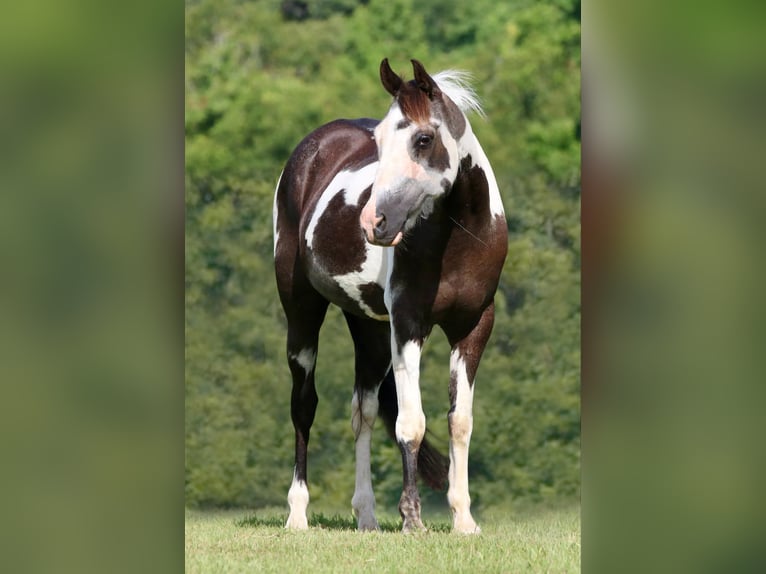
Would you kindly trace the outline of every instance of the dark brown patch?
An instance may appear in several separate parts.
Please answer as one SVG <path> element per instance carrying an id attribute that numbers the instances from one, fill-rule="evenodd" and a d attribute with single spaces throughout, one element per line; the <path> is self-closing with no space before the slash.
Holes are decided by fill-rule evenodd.
<path id="1" fill-rule="evenodd" d="M 314 230 L 312 251 L 315 258 L 328 274 L 335 276 L 361 270 L 366 254 L 363 232 L 359 223 L 359 207 L 345 203 L 343 190 L 333 197 L 319 219 Z"/>
<path id="2" fill-rule="evenodd" d="M 466 120 L 464 115 L 454 102 L 447 97 L 443 97 L 441 101 L 443 110 L 442 114 L 445 122 L 452 136 L 455 140 L 459 140 L 465 131 L 466 125 Z"/>
<path id="3" fill-rule="evenodd" d="M 433 142 L 427 164 L 431 168 L 441 172 L 446 171 L 450 166 L 450 159 L 448 151 L 444 145 L 441 135 L 437 132 Z"/>
<path id="4" fill-rule="evenodd" d="M 450 168 L 450 159 L 448 151 L 444 145 L 443 140 L 440 133 L 437 131 L 433 133 L 433 143 L 426 149 L 420 149 L 417 144 L 418 133 L 415 134 L 409 148 L 409 156 L 414 162 L 421 163 L 425 163 L 428 167 L 443 172 Z"/>
<path id="5" fill-rule="evenodd" d="M 371 195 L 371 191 L 372 187 L 370 186 L 361 193 L 359 199 L 357 206 L 360 212 L 367 203 Z"/>
<path id="6" fill-rule="evenodd" d="M 372 282 L 358 286 L 361 294 L 362 300 L 373 312 L 379 315 L 387 315 L 388 311 L 384 303 L 383 297 L 384 291 L 382 287 L 376 283 Z"/>

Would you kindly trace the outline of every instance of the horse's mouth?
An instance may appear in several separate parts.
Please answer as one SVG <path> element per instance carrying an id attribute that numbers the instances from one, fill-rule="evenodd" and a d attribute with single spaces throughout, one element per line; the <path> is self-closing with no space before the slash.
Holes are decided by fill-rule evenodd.
<path id="1" fill-rule="evenodd" d="M 365 230 L 366 239 L 370 244 L 383 247 L 391 247 L 395 246 L 400 243 L 403 237 L 403 232 L 399 231 L 390 241 L 376 239 L 373 232 L 370 230 Z"/>

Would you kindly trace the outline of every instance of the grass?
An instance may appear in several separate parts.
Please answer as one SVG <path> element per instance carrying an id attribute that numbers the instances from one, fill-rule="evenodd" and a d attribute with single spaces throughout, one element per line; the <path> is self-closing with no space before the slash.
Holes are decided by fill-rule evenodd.
<path id="1" fill-rule="evenodd" d="M 424 521 L 429 531 L 421 534 L 404 535 L 400 531 L 399 518 L 380 516 L 381 533 L 356 533 L 354 519 L 336 515 L 310 514 L 310 529 L 304 533 L 284 530 L 286 514 L 280 511 L 205 511 L 187 510 L 185 532 L 186 571 L 195 573 L 224 572 L 334 573 L 339 572 L 412 572 L 421 573 L 470 572 L 510 572 L 570 573 L 580 571 L 580 531 L 579 508 L 572 506 L 562 509 L 529 509 L 516 514 L 489 513 L 480 517 L 482 534 L 478 536 L 451 535 L 449 520 Z"/>

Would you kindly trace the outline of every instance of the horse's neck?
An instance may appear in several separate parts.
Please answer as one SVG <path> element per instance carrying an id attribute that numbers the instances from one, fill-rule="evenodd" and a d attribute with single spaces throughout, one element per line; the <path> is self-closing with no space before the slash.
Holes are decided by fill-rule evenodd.
<path id="1" fill-rule="evenodd" d="M 466 128 L 464 134 L 459 141 L 458 154 L 462 165 L 463 160 L 470 157 L 471 161 L 471 165 L 477 165 L 483 170 L 487 178 L 490 190 L 497 190 L 498 188 L 493 170 L 485 153 L 480 143 L 474 133 L 470 124 L 466 120 Z"/>
<path id="2" fill-rule="evenodd" d="M 466 128 L 464 133 L 459 142 L 458 151 L 460 170 L 469 170 L 475 167 L 480 168 L 486 181 L 490 211 L 492 215 L 504 215 L 504 211 L 501 197 L 496 179 L 493 170 L 487 157 L 481 145 L 473 132 L 469 122 L 466 119 Z"/>

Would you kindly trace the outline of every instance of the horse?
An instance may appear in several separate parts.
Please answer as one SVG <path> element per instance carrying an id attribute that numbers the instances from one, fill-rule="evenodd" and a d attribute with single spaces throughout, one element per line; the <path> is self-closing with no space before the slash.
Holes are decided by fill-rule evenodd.
<path id="1" fill-rule="evenodd" d="M 447 498 L 453 515 L 453 533 L 480 533 L 472 514 L 468 483 L 468 450 L 473 427 L 472 411 L 475 375 L 494 323 L 494 298 L 507 250 L 507 224 L 496 178 L 465 114 L 483 111 L 463 72 L 448 71 L 430 76 L 418 60 L 411 60 L 415 79 L 406 81 L 392 70 L 386 57 L 380 64 L 380 82 L 393 99 L 384 119 L 339 119 L 322 126 L 305 137 L 291 154 L 277 184 L 273 205 L 275 270 L 278 291 L 287 322 L 287 361 L 292 378 L 291 417 L 295 434 L 295 464 L 288 499 L 287 529 L 306 529 L 308 503 L 307 448 L 318 401 L 314 380 L 319 331 L 330 302 L 341 308 L 355 347 L 355 373 L 351 420 L 355 438 L 356 480 L 351 502 L 359 531 L 379 529 L 371 480 L 370 455 L 371 431 L 378 414 L 401 449 L 404 485 L 399 504 L 403 532 L 423 531 L 417 474 L 430 486 L 443 489 L 448 480 Z M 428 441 L 419 385 L 420 351 L 435 324 L 443 330 L 451 347 L 449 389 L 449 461 Z"/>

